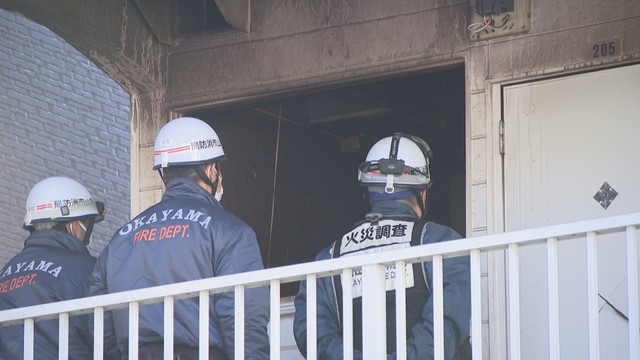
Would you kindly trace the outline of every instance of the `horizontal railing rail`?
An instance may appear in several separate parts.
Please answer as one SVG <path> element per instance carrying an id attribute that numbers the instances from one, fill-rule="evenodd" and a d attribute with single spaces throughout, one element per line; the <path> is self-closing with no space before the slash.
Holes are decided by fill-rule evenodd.
<path id="1" fill-rule="evenodd" d="M 378 253 L 306 263 L 129 291 L 0 311 L 0 326 L 24 324 L 25 343 L 24 347 L 25 359 L 33 359 L 34 322 L 49 319 L 60 319 L 60 358 L 67 358 L 68 317 L 83 314 L 94 314 L 94 352 L 96 360 L 102 358 L 104 311 L 129 308 L 130 321 L 129 334 L 129 359 L 137 358 L 139 306 L 145 304 L 163 302 L 165 306 L 165 319 L 172 319 L 174 300 L 191 297 L 200 297 L 200 359 L 208 358 L 208 331 L 209 295 L 234 291 L 236 300 L 235 355 L 242 360 L 244 352 L 244 316 L 243 301 L 245 288 L 270 286 L 271 312 L 270 330 L 272 359 L 280 359 L 280 284 L 306 280 L 308 288 L 307 301 L 308 331 L 307 356 L 312 359 L 317 357 L 315 320 L 316 310 L 315 286 L 317 278 L 341 274 L 349 279 L 353 270 L 363 269 L 363 311 L 370 313 L 384 313 L 384 265 L 394 265 L 400 268 L 406 264 L 421 261 L 433 261 L 434 326 L 436 358 L 443 358 L 443 344 L 442 261 L 449 257 L 470 256 L 471 272 L 472 320 L 471 335 L 473 359 L 482 359 L 481 283 L 480 256 L 483 251 L 506 250 L 509 258 L 508 270 L 511 275 L 507 287 L 509 302 L 508 320 L 511 329 L 519 329 L 517 268 L 518 246 L 535 243 L 547 243 L 552 261 L 557 241 L 616 232 L 627 233 L 627 250 L 629 298 L 629 337 L 631 358 L 638 358 L 639 339 L 637 259 L 637 242 L 635 231 L 640 224 L 640 213 L 630 214 L 444 242 Z M 385 316 L 377 317 L 365 316 L 363 327 L 371 336 L 364 336 L 365 359 L 385 359 Z M 551 298 L 550 336 L 556 336 L 551 342 L 551 357 L 557 358 L 557 306 Z M 518 331 L 509 334 L 509 357 L 517 360 L 520 355 Z M 351 305 L 350 287 L 344 287 L 343 319 L 351 319 Z M 404 339 L 404 308 L 398 307 L 397 339 Z M 351 342 L 353 325 L 346 321 L 344 332 L 345 349 Z M 165 338 L 173 338 L 173 321 L 165 321 Z M 165 358 L 172 358 L 173 344 L 167 340 L 164 351 Z M 397 304 L 404 304 L 404 290 L 401 285 L 396 292 Z M 590 327 L 590 344 L 597 340 L 597 324 Z M 399 359 L 407 352 L 403 341 L 397 341 Z M 549 280 L 550 296 L 555 296 L 554 288 L 557 284 L 557 277 Z M 550 272 L 557 270 L 550 260 Z M 589 274 L 590 282 L 594 281 L 593 274 Z M 345 350 L 345 358 L 352 356 Z M 591 353 L 597 351 L 597 347 L 590 349 Z M 401 277 L 396 283 L 404 284 Z M 398 276 L 405 276 L 401 270 Z"/>

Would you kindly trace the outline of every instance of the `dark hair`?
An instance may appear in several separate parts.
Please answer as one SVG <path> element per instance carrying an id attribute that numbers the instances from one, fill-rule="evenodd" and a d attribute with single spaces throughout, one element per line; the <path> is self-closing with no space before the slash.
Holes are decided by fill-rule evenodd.
<path id="1" fill-rule="evenodd" d="M 195 169 L 195 167 L 200 167 L 204 171 L 209 164 L 204 164 L 202 165 L 174 166 L 163 169 L 163 176 L 165 181 L 167 182 L 175 178 L 184 178 L 190 180 L 197 183 L 200 178 L 198 174 Z"/>
<path id="2" fill-rule="evenodd" d="M 400 202 L 402 202 L 410 206 L 417 206 L 421 208 L 422 210 L 422 207 L 418 200 L 419 196 L 420 198 L 419 192 L 414 192 L 413 196 L 397 200 Z"/>
<path id="3" fill-rule="evenodd" d="M 65 225 L 68 221 L 45 221 L 43 222 L 37 222 L 32 224 L 31 226 L 27 227 L 27 229 L 31 233 L 35 231 L 48 230 L 50 229 L 53 230 L 59 231 L 66 232 Z"/>
<path id="4" fill-rule="evenodd" d="M 382 198 L 384 199 L 378 198 L 374 198 L 369 191 L 365 191 L 365 195 L 371 205 L 374 203 L 384 201 L 396 201 L 406 203 L 410 205 L 419 205 L 418 198 L 420 197 L 420 193 L 423 189 L 412 189 L 412 191 L 407 193 L 404 197 L 396 197 Z"/>

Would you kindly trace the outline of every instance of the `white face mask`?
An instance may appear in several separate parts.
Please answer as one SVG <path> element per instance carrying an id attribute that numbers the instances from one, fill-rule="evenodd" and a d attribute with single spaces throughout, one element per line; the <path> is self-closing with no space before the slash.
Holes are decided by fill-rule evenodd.
<path id="1" fill-rule="evenodd" d="M 224 187 L 220 186 L 220 191 L 215 193 L 215 196 L 214 194 L 215 199 L 219 202 L 222 200 L 223 194 L 223 188 Z"/>

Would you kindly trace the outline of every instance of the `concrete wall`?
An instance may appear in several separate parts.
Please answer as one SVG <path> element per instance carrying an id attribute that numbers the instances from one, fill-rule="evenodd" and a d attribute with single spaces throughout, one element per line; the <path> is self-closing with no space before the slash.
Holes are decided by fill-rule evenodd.
<path id="1" fill-rule="evenodd" d="M 452 62 L 465 62 L 467 81 L 468 213 L 467 233 L 479 235 L 494 231 L 493 219 L 500 219 L 487 199 L 494 196 L 494 182 L 500 178 L 491 178 L 495 163 L 494 139 L 496 130 L 489 121 L 494 110 L 491 93 L 493 84 L 553 74 L 559 74 L 639 59 L 640 2 L 627 0 L 615 0 L 604 5 L 596 0 L 557 3 L 550 0 L 536 1 L 531 5 L 532 30 L 527 33 L 476 42 L 469 40 L 468 26 L 470 22 L 471 4 L 467 1 L 405 1 L 400 5 L 387 1 L 353 0 L 337 1 L 321 0 L 310 2 L 266 0 L 252 3 L 250 33 L 215 35 L 182 41 L 169 50 L 166 108 L 178 110 L 217 104 L 240 98 L 257 97 L 299 88 L 307 88 L 446 65 Z M 618 38 L 623 46 L 614 57 L 593 59 L 591 49 L 592 43 Z"/>
<path id="2" fill-rule="evenodd" d="M 26 198 L 32 186 L 48 176 L 66 176 L 76 179 L 88 188 L 93 197 L 106 203 L 107 209 L 106 221 L 96 225 L 90 249 L 96 256 L 116 230 L 130 217 L 130 109 L 129 96 L 117 83 L 64 40 L 46 28 L 12 12 L 0 10 L 0 227 L 2 234 L 0 245 L 0 267 L 21 249 L 28 232 L 22 229 Z"/>

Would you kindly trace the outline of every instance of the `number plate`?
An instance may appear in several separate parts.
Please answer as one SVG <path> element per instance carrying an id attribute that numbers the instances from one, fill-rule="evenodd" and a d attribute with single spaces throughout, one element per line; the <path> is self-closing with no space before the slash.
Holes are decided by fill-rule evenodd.
<path id="1" fill-rule="evenodd" d="M 599 41 L 590 45 L 589 50 L 589 57 L 595 59 L 615 57 L 621 53 L 621 41 L 618 39 L 611 40 Z"/>

